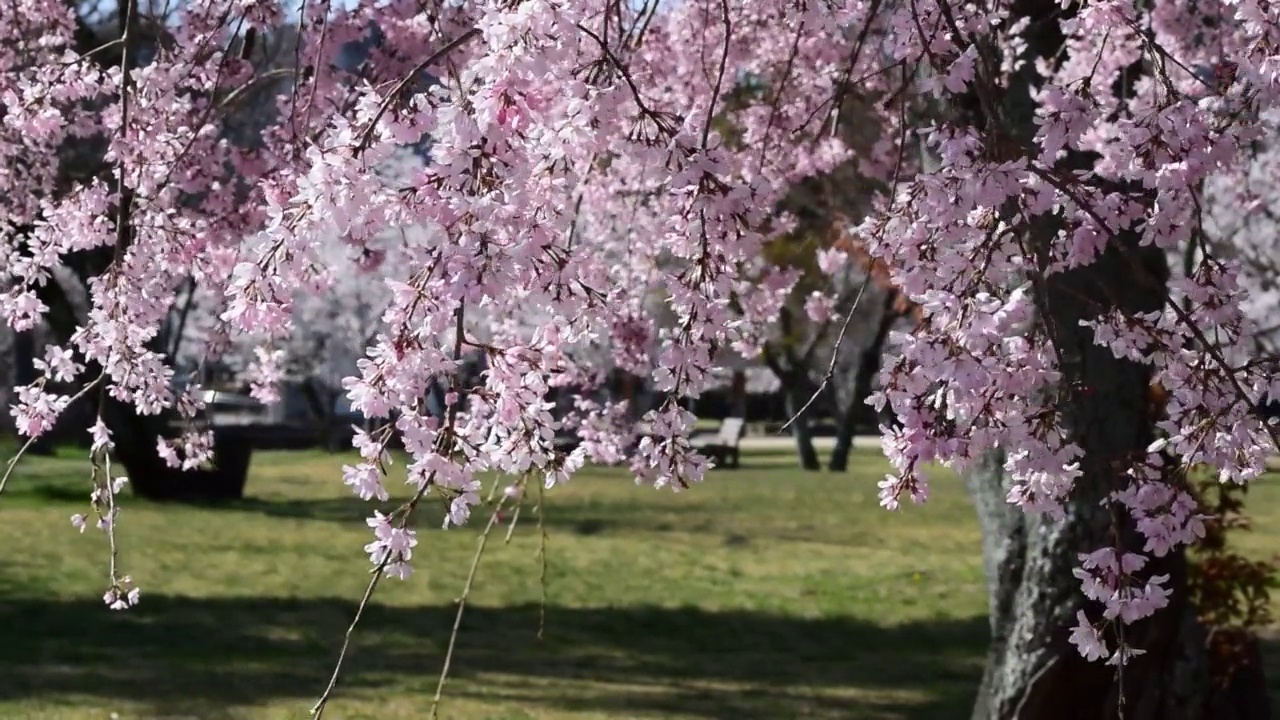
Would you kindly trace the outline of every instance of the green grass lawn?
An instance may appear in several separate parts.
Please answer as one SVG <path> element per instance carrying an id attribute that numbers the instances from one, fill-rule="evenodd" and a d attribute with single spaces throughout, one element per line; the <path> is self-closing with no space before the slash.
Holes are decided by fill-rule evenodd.
<path id="1" fill-rule="evenodd" d="M 886 468 L 878 453 L 859 453 L 846 476 L 792 471 L 790 455 L 746 454 L 742 471 L 715 471 L 707 483 L 679 495 L 637 487 L 619 470 L 594 470 L 547 494 L 546 525 L 550 536 L 545 639 L 539 642 L 539 535 L 527 511 L 510 544 L 490 543 L 467 611 L 441 718 L 467 720 L 626 718 L 780 719 L 795 718 L 965 718 L 980 674 L 987 633 L 978 530 L 968 500 L 955 480 L 938 477 L 930 503 L 893 514 L 877 508 L 875 484 Z M 367 578 L 368 505 L 349 497 L 338 470 L 344 458 L 312 453 L 256 453 L 246 501 L 220 507 L 159 506 L 126 496 L 118 532 L 123 565 L 143 589 L 142 605 L 125 613 L 109 612 L 98 598 L 105 587 L 107 547 L 99 532 L 75 533 L 66 519 L 85 507 L 87 484 L 84 462 L 76 454 L 24 462 L 0 501 L 0 718 L 303 718 L 324 684 Z M 328 718 L 426 718 L 479 527 L 445 532 L 434 513 L 423 520 L 411 580 L 384 582 L 357 635 Z M 1244 540 L 1255 551 L 1280 547 L 1280 494 L 1268 481 L 1251 496 L 1260 530 Z"/>

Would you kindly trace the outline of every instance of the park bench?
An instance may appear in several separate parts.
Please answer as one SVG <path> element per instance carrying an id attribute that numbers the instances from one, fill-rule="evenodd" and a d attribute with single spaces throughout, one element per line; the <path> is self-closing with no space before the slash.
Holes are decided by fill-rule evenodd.
<path id="1" fill-rule="evenodd" d="M 738 468 L 740 464 L 740 454 L 739 447 L 740 441 L 745 431 L 745 419 L 737 417 L 730 417 L 723 420 L 715 436 L 705 440 L 694 438 L 692 443 L 694 447 L 704 454 L 715 459 L 717 466 Z"/>

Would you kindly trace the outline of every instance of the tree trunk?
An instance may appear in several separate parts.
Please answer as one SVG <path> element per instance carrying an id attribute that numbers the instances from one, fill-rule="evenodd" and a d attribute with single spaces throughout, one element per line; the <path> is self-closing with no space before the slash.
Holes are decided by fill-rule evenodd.
<path id="1" fill-rule="evenodd" d="M 204 502 L 244 498 L 244 486 L 249 473 L 249 461 L 253 453 L 252 431 L 247 428 L 214 428 L 213 460 L 211 468 L 190 470 L 169 467 L 156 450 L 157 441 L 163 437 L 172 437 L 175 433 L 169 430 L 164 416 L 140 415 L 130 406 L 108 399 L 103 410 L 103 418 L 115 443 L 114 459 L 123 466 L 134 493 L 149 500 L 165 501 Z"/>
<path id="2" fill-rule="evenodd" d="M 843 472 L 847 470 L 848 457 L 852 449 L 857 425 L 857 417 L 859 409 L 856 398 L 848 404 L 837 416 L 835 442 L 829 458 L 828 469 L 833 472 Z"/>
<path id="3" fill-rule="evenodd" d="M 795 441 L 802 469 L 816 471 L 821 469 L 821 464 L 813 442 L 812 430 L 807 419 L 801 412 L 811 395 L 803 390 L 809 384 L 796 381 L 795 377 L 789 377 L 784 383 L 785 411 L 791 421 L 790 432 Z"/>
<path id="4" fill-rule="evenodd" d="M 838 415 L 836 440 L 829 461 L 829 469 L 834 472 L 844 472 L 847 468 L 848 456 L 852 449 L 854 437 L 863 418 L 874 418 L 873 410 L 865 403 L 871 394 L 874 379 L 880 369 L 885 346 L 890 332 L 898 317 L 894 310 L 898 295 L 897 291 L 891 290 L 885 293 L 880 320 L 871 343 L 860 352 L 855 376 L 853 394 L 847 407 Z"/>
<path id="5" fill-rule="evenodd" d="M 214 469 L 185 472 L 169 468 L 157 454 L 157 439 L 169 435 L 164 416 L 140 416 L 131 408 L 103 396 L 102 415 L 113 436 L 115 447 L 113 458 L 123 466 L 135 494 L 152 499 L 208 500 L 242 496 L 252 446 L 249 436 L 242 432 L 219 430 L 215 432 Z M 61 193 L 93 178 L 110 179 L 112 167 L 104 159 L 106 145 L 101 138 L 87 138 L 63 145 L 59 150 L 60 171 L 57 186 Z M 49 308 L 44 318 L 58 344 L 67 343 L 81 320 L 58 282 L 54 280 L 37 286 L 36 293 Z M 122 48 L 116 42 L 120 36 L 100 37 L 76 14 L 76 49 L 104 68 L 119 66 Z M 101 247 L 65 255 L 62 260 L 86 286 L 90 278 L 99 276 L 108 266 L 117 248 Z M 101 368 L 91 363 L 82 377 L 96 377 Z M 32 231 L 29 225 L 12 230 L 19 237 Z M 102 396 L 91 392 L 95 399 Z"/>
<path id="6" fill-rule="evenodd" d="M 439 419 L 443 422 L 447 411 L 445 386 L 440 382 L 436 380 L 432 380 L 428 386 L 425 405 L 430 415 Z"/>
<path id="7" fill-rule="evenodd" d="M 733 370 L 731 389 L 731 397 L 729 411 L 729 415 L 733 417 L 740 417 L 747 420 L 747 406 L 746 375 L 744 370 L 740 369 Z"/>
<path id="8" fill-rule="evenodd" d="M 1083 660 L 1068 639 L 1079 609 L 1097 618 L 1098 608 L 1089 605 L 1071 571 L 1080 564 L 1077 554 L 1115 545 L 1140 549 L 1131 522 L 1112 517 L 1101 501 L 1127 481 L 1121 469 L 1135 453 L 1143 455 L 1153 435 L 1153 418 L 1147 402 L 1150 369 L 1115 357 L 1108 348 L 1093 345 L 1092 332 L 1079 323 L 1116 309 L 1130 314 L 1161 309 L 1166 295 L 1167 263 L 1160 250 L 1140 247 L 1131 233 L 1110 240 L 1109 248 L 1093 265 L 1046 277 L 1040 275 L 1060 227 L 1057 217 L 1044 217 L 1022 231 L 1035 267 L 1028 267 L 1039 316 L 1058 352 L 1063 394 L 1061 420 L 1071 439 L 1082 447 L 1081 472 L 1062 519 L 1032 516 L 1008 504 L 1003 452 L 992 453 L 966 478 L 983 530 L 984 565 L 988 589 L 992 641 L 972 719 L 982 720 L 1201 720 L 1207 688 L 1203 632 L 1187 602 L 1185 552 L 1149 560 L 1146 571 L 1169 575 L 1170 606 L 1126 629 L 1127 644 L 1147 651 L 1122 668 Z M 1004 119 L 986 117 L 977 96 L 926 110 L 925 124 L 949 122 L 972 125 L 990 137 L 1003 121 L 1011 142 L 1030 149 L 1036 128 L 1031 88 L 1039 82 L 1036 61 L 1054 62 L 1065 42 L 1059 25 L 1075 13 L 1052 0 L 1014 0 L 1009 24 L 1028 19 L 1026 62 L 995 97 Z M 1057 170 L 1083 172 L 1092 168 L 1094 159 L 1076 152 L 1060 162 Z M 938 168 L 938 159 L 922 144 L 922 164 L 927 172 Z"/>
<path id="9" fill-rule="evenodd" d="M 35 335 L 35 329 L 13 333 L 13 387 L 29 385 L 37 380 L 37 374 L 34 362 L 36 358 Z M 54 444 L 48 432 L 30 444 L 26 451 L 28 454 L 48 456 L 54 454 Z M 16 394 L 13 401 L 16 402 Z"/>
<path id="10" fill-rule="evenodd" d="M 630 371 L 623 371 L 622 381 L 623 391 L 623 399 L 631 406 L 635 406 L 636 396 L 636 378 Z"/>
<path id="11" fill-rule="evenodd" d="M 311 415 L 316 437 L 321 447 L 331 454 L 338 451 L 342 434 L 337 426 L 335 410 L 338 394 L 331 391 L 328 385 L 307 377 L 299 385 L 300 392 Z"/>
<path id="12" fill-rule="evenodd" d="M 105 423 L 111 432 L 114 445 L 113 459 L 123 466 L 133 491 L 141 497 L 156 500 L 218 500 L 242 497 L 252 448 L 250 436 L 245 433 L 226 430 L 215 430 L 213 469 L 189 471 L 169 468 L 156 452 L 158 439 L 174 435 L 166 428 L 167 416 L 141 416 L 128 406 L 95 392 L 89 396 L 104 403 L 100 409 Z M 64 344 L 76 330 L 77 318 L 69 300 L 55 281 L 39 287 L 40 299 L 51 308 L 45 317 L 57 341 Z M 102 369 L 95 364 L 90 364 L 83 377 L 96 377 Z"/>
<path id="13" fill-rule="evenodd" d="M 1114 667 L 1083 660 L 1067 639 L 1078 610 L 1091 611 L 1071 570 L 1079 565 L 1078 554 L 1116 544 L 1132 548 L 1142 544 L 1128 518 L 1112 517 L 1102 500 L 1127 482 L 1119 468 L 1142 455 L 1153 438 L 1153 418 L 1148 401 L 1149 367 L 1115 357 L 1109 349 L 1093 344 L 1092 331 L 1079 323 L 1117 308 L 1127 314 L 1155 311 L 1163 306 L 1168 270 L 1161 252 L 1139 247 L 1134 237 L 1125 233 L 1091 266 L 1034 280 L 1037 310 L 1057 350 L 1066 398 L 1060 418 L 1071 439 L 1083 447 L 1082 472 L 1062 520 L 1026 515 L 1004 503 L 1008 492 L 1000 455 L 994 455 L 967 479 L 982 524 L 993 641 L 973 720 L 1064 720 L 1080 718 L 1139 720 L 1192 720 L 1200 718 L 1205 696 L 1204 635 L 1186 601 L 1186 560 L 1184 551 L 1149 561 L 1151 574 L 1169 574 L 1170 606 L 1125 630 L 1127 643 L 1147 651 L 1117 673 Z M 1030 245 L 1043 253 L 1057 230 L 1056 222 L 1045 220 L 1030 232 Z"/>
<path id="14" fill-rule="evenodd" d="M 1151 369 L 1132 361 L 1117 359 L 1109 349 L 1092 343 L 1092 331 L 1079 323 L 1116 308 L 1128 314 L 1158 310 L 1163 304 L 1168 271 L 1161 252 L 1139 247 L 1129 234 L 1113 239 L 1111 247 L 1091 266 L 1039 279 L 1034 284 L 1038 312 L 1057 350 L 1067 398 L 1060 417 L 1071 438 L 1084 449 L 1080 477 L 1062 520 L 1026 515 L 1004 502 L 1008 492 L 1000 454 L 993 455 L 966 479 L 983 526 L 984 552 L 993 640 L 973 720 L 1065 720 L 1079 718 L 1139 720 L 1191 720 L 1200 718 L 1205 695 L 1204 635 L 1186 601 L 1186 557 L 1182 551 L 1149 561 L 1152 574 L 1169 574 L 1170 606 L 1125 630 L 1127 643 L 1147 651 L 1117 673 L 1114 667 L 1084 660 L 1067 640 L 1077 612 L 1088 605 L 1071 570 L 1079 565 L 1078 554 L 1116 544 L 1132 548 L 1142 546 L 1128 518 L 1112 517 L 1102 500 L 1127 482 L 1119 467 L 1143 454 L 1153 437 L 1153 418 L 1147 398 Z M 1056 223 L 1047 219 L 1030 232 L 1030 244 L 1042 252 L 1056 233 Z"/>

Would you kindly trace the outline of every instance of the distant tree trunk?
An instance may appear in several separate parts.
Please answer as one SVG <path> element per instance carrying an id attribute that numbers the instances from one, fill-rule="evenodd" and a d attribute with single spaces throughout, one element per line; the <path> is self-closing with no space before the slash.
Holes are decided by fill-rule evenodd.
<path id="1" fill-rule="evenodd" d="M 630 371 L 623 371 L 622 379 L 623 399 L 627 402 L 630 407 L 635 407 L 637 394 L 636 389 L 636 378 Z"/>
<path id="2" fill-rule="evenodd" d="M 165 416 L 141 416 L 131 407 L 108 398 L 102 412 L 104 421 L 111 431 L 115 447 L 113 457 L 124 469 L 134 493 L 149 500 L 198 502 L 237 499 L 243 497 L 252 451 L 252 439 L 249 433 L 234 428 L 214 428 L 214 452 L 211 468 L 186 471 L 168 466 L 156 450 L 159 438 L 175 435 L 167 428 Z"/>
<path id="3" fill-rule="evenodd" d="M 833 472 L 844 472 L 847 468 L 848 457 L 853 447 L 853 440 L 856 433 L 858 409 L 856 400 L 851 402 L 837 415 L 835 442 L 829 458 L 828 469 Z"/>
<path id="4" fill-rule="evenodd" d="M 854 388 L 849 404 L 837 415 L 837 435 L 829 460 L 829 469 L 834 472 L 846 471 L 848 458 L 859 425 L 863 419 L 872 416 L 872 411 L 866 402 L 871 393 L 874 379 L 880 369 L 885 345 L 891 330 L 898 317 L 895 308 L 898 296 L 897 291 L 891 290 L 885 293 L 881 316 L 871 343 L 859 354 L 858 363 L 854 378 Z"/>
<path id="5" fill-rule="evenodd" d="M 100 409 L 115 443 L 114 457 L 124 468 L 134 492 L 141 496 L 156 499 L 200 500 L 239 497 L 243 491 L 251 450 L 250 438 L 242 433 L 220 430 L 215 433 L 214 469 L 185 472 L 169 468 L 157 454 L 157 439 L 169 435 L 166 416 L 140 416 L 130 408 L 107 397 Z M 110 188 L 113 167 L 104 159 L 106 144 L 101 137 L 79 139 L 60 148 L 59 190 L 63 191 L 91 178 L 106 179 Z M 54 280 L 36 286 L 37 295 L 50 308 L 44 317 L 57 343 L 66 344 L 81 321 L 58 281 Z M 105 69 L 119 66 L 122 49 L 119 34 L 109 33 L 99 36 L 76 14 L 76 50 Z M 63 263 L 84 283 L 102 273 L 120 248 L 99 247 L 62 256 Z M 95 378 L 102 369 L 92 362 L 82 377 Z M 21 236 L 31 232 L 32 226 L 12 228 L 11 233 Z M 157 335 L 155 351 L 166 351 Z M 103 396 L 91 392 L 90 397 L 96 400 Z M 28 356 L 35 355 L 32 346 Z"/>
<path id="6" fill-rule="evenodd" d="M 801 465 L 805 470 L 816 471 L 821 469 L 821 464 L 813 442 L 813 435 L 808 419 L 801 411 L 813 393 L 806 391 L 810 383 L 800 381 L 792 375 L 783 381 L 784 386 L 785 408 L 787 416 L 791 421 L 790 432 L 795 441 Z"/>
<path id="7" fill-rule="evenodd" d="M 13 387 L 29 385 L 39 378 L 34 364 L 36 352 L 35 343 L 35 329 L 15 333 L 13 337 Z M 26 452 L 35 455 L 52 455 L 54 451 L 54 444 L 47 432 L 30 444 Z"/>
<path id="8" fill-rule="evenodd" d="M 299 384 L 302 396 L 313 419 L 318 443 L 329 453 L 337 452 L 341 442 L 346 433 L 346 427 L 341 430 L 337 427 L 335 407 L 340 393 L 333 391 L 329 385 L 309 377 Z"/>
<path id="9" fill-rule="evenodd" d="M 731 399 L 729 411 L 730 416 L 739 417 L 746 419 L 747 409 L 746 375 L 744 370 L 740 369 L 733 370 L 731 389 Z"/>
<path id="10" fill-rule="evenodd" d="M 426 407 L 430 415 L 443 420 L 447 411 L 445 386 L 439 381 L 433 380 L 428 386 L 426 397 Z"/>
<path id="11" fill-rule="evenodd" d="M 168 467 L 158 454 L 157 443 L 160 438 L 174 435 L 166 426 L 168 415 L 141 416 L 133 408 L 98 393 L 91 393 L 90 398 L 104 403 L 100 408 L 104 422 L 111 432 L 114 445 L 113 457 L 124 469 L 134 493 L 142 497 L 157 500 L 218 500 L 242 497 L 252 446 L 250 437 L 234 430 L 215 431 L 213 470 L 184 471 Z M 51 308 L 45 316 L 56 340 L 65 344 L 75 330 L 77 321 L 69 300 L 56 282 L 48 282 L 39 288 L 40 299 Z M 96 377 L 102 369 L 92 362 L 82 377 Z"/>
<path id="12" fill-rule="evenodd" d="M 804 470 L 819 471 L 822 466 L 813 443 L 813 433 L 807 417 L 803 412 L 819 388 L 813 382 L 808 374 L 806 353 L 801 353 L 801 357 L 797 357 L 794 347 L 789 344 L 793 328 L 792 311 L 784 305 L 779 312 L 779 323 L 783 342 L 776 346 L 766 342 L 761 353 L 762 360 L 778 380 L 783 397 L 784 410 L 792 437 L 795 441 L 801 465 Z M 812 344 L 810 351 L 817 346 Z"/>

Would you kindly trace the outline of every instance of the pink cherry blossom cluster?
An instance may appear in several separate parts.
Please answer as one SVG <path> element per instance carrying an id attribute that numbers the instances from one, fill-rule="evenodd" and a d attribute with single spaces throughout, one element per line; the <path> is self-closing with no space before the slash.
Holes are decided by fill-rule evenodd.
<path id="1" fill-rule="evenodd" d="M 905 494 L 917 499 L 925 493 L 924 466 L 936 461 L 964 471 L 990 448 L 1005 447 L 1010 501 L 1029 511 L 1060 515 L 1084 471 L 1085 451 L 1062 420 L 1069 394 L 1094 392 L 1071 375 L 1033 297 L 1053 276 L 1099 262 L 1105 251 L 1128 261 L 1133 285 L 1158 288 L 1162 305 L 1142 311 L 1107 309 L 1109 297 L 1095 296 L 1096 316 L 1079 321 L 1114 356 L 1146 365 L 1169 397 L 1155 444 L 1125 460 L 1109 499 L 1137 529 L 1146 553 L 1159 557 L 1204 535 L 1203 519 L 1191 498 L 1174 483 L 1193 466 L 1213 466 L 1224 482 L 1246 482 L 1260 475 L 1277 438 L 1251 410 L 1273 395 L 1274 360 L 1253 352 L 1254 327 L 1243 311 L 1239 261 L 1214 251 L 1206 238 L 1205 182 L 1254 169 L 1261 122 L 1280 102 L 1280 19 L 1258 2 L 1231 3 L 1207 12 L 1176 3 L 1156 3 L 1151 10 L 1125 0 L 1081 4 L 1060 25 L 1066 44 L 1056 59 L 1034 60 L 1040 83 L 1024 89 L 1035 102 L 1035 132 L 1026 151 L 1011 140 L 1022 128 L 1009 126 L 991 91 L 1018 85 L 1029 43 L 1027 18 L 941 1 L 901 7 L 890 20 L 895 58 L 919 58 L 930 70 L 920 89 L 932 92 L 941 106 L 966 98 L 980 107 L 987 130 L 962 115 L 925 130 L 926 172 L 891 177 L 893 191 L 859 228 L 900 286 L 923 308 L 924 330 L 900 341 L 901 354 L 886 367 L 885 388 L 874 401 L 892 404 L 902 426 L 885 430 L 884 445 L 898 472 L 881 483 L 882 504 L 894 508 Z M 1105 547 L 1084 557 L 1078 573 L 1088 597 L 1104 604 L 1104 620 L 1118 624 L 1118 650 L 1108 652 L 1100 628 L 1082 616 L 1072 639 L 1087 657 L 1121 663 L 1141 651 L 1124 643 L 1122 628 L 1167 604 L 1160 578 L 1133 579 L 1147 557 Z M 1160 247 L 1176 259 L 1167 284 L 1136 261 L 1131 248 Z M 974 36 L 998 37 L 1006 51 L 998 64 L 983 60 Z M 1119 80 L 1137 59 L 1146 59 L 1149 70 L 1122 84 Z M 1025 235 L 1054 227 L 1047 242 L 1031 246 Z M 1093 157 L 1086 171 L 1071 166 L 1083 156 Z M 1194 68 L 1213 68 L 1209 81 Z"/>
<path id="2" fill-rule="evenodd" d="M 365 551 L 370 555 L 370 561 L 388 575 L 402 580 L 407 579 L 412 572 L 412 568 L 409 562 L 412 556 L 412 549 L 418 542 L 415 531 L 395 526 L 391 518 L 375 510 L 375 515 L 367 520 L 368 526 L 374 530 L 375 540 L 365 545 Z"/>
<path id="3" fill-rule="evenodd" d="M 920 332 L 900 337 L 875 402 L 891 404 L 900 422 L 883 436 L 896 472 L 880 484 L 883 506 L 927 497 L 924 468 L 935 461 L 963 470 L 993 447 L 1008 448 L 1009 501 L 1030 511 L 1060 514 L 1084 468 L 1085 452 L 1062 420 L 1062 396 L 1075 388 L 1035 299 L 1046 277 L 1091 265 L 1128 239 L 1187 259 L 1166 285 L 1163 306 L 1142 312 L 1100 311 L 1082 321 L 1099 347 L 1147 366 L 1171 395 L 1159 444 L 1118 474 L 1110 500 L 1134 522 L 1155 557 L 1195 539 L 1201 522 L 1188 497 L 1166 483 L 1177 468 L 1208 463 L 1227 481 L 1245 482 L 1260 475 L 1272 432 L 1249 412 L 1254 402 L 1279 395 L 1271 362 L 1256 355 L 1239 260 L 1222 256 L 1205 236 L 1206 183 L 1257 172 L 1259 142 L 1280 107 L 1280 23 L 1263 0 L 1237 0 L 1207 9 L 1169 2 L 1091 1 L 1057 21 L 1065 42 L 1054 58 L 1032 57 L 1033 23 L 1009 9 L 945 1 L 786 3 L 758 0 L 693 3 L 488 0 L 463 4 L 401 0 L 306 4 L 292 17 L 275 0 L 195 0 L 143 23 L 137 0 L 124 0 L 118 64 L 102 64 L 81 42 L 70 5 L 17 0 L 15 18 L 0 28 L 0 311 L 16 330 L 49 318 L 55 272 L 89 254 L 110 259 L 86 278 L 87 310 L 42 361 L 43 379 L 20 390 L 12 413 L 27 436 L 43 435 L 72 401 L 94 388 L 145 413 L 194 418 L 202 408 L 199 383 L 180 384 L 159 340 L 178 299 L 199 296 L 197 362 L 239 349 L 254 396 L 268 402 L 301 353 L 297 338 L 328 322 L 325 295 L 349 297 L 378 322 L 332 335 L 362 348 L 342 386 L 356 411 L 380 424 L 354 438 L 362 460 L 342 472 L 356 496 L 387 503 L 391 441 L 407 449 L 408 500 L 371 520 L 370 560 L 381 573 L 405 578 L 417 539 L 407 522 L 426 495 L 444 500 L 447 526 L 465 523 L 481 500 L 478 475 L 492 472 L 562 484 L 588 461 L 629 463 L 638 482 L 680 490 L 702 479 L 710 464 L 687 441 L 695 420 L 680 404 L 714 383 L 722 349 L 754 355 L 798 280 L 763 260 L 764 243 L 795 220 L 775 211 L 798 181 L 852 164 L 880 191 L 856 231 L 923 315 Z M 648 432 L 633 446 L 622 406 L 576 405 L 579 448 L 560 452 L 550 391 L 589 377 L 604 364 L 648 374 L 667 399 L 642 418 Z M 1122 626 L 1160 607 L 1161 582 L 1133 580 L 1145 557 L 1101 548 L 1083 562 L 1085 592 Z M 96 426 L 94 507 L 109 533 L 117 513 L 106 430 Z M 192 468 L 210 457 L 212 437 L 194 432 L 157 448 L 168 463 Z M 294 43 L 265 62 L 247 37 L 288 25 Z M 1034 109 L 1016 128 L 996 102 L 1020 82 Z M 850 122 L 878 129 L 858 156 L 839 138 Z M 804 304 L 814 322 L 829 321 L 839 303 L 821 291 Z M 138 600 L 130 579 L 115 574 L 113 539 L 111 606 Z M 1085 655 L 1105 656 L 1096 625 L 1076 628 Z M 816 260 L 833 277 L 850 262 L 847 252 L 827 249 Z M 1049 222 L 1057 229 L 1031 254 L 1025 235 Z M 93 374 L 76 397 L 52 388 Z M 358 64 L 342 58 L 359 41 L 372 46 Z M 444 387 L 444 412 L 432 412 L 427 397 Z M 479 357 L 484 370 L 464 378 L 464 359 Z M 421 163 L 400 161 L 428 139 Z M 1139 651 L 1120 643 L 1117 663 Z M 1152 69 L 1131 79 L 1138 59 Z"/>
<path id="4" fill-rule="evenodd" d="M 1072 572 L 1079 581 L 1086 598 L 1104 604 L 1101 625 L 1111 624 L 1118 620 L 1127 625 L 1149 616 L 1168 605 L 1169 592 L 1163 585 L 1169 581 L 1169 575 L 1151 576 L 1141 581 L 1135 576 L 1145 565 L 1147 560 L 1143 555 L 1119 552 L 1111 548 L 1103 548 L 1092 553 L 1080 555 L 1081 566 Z M 1146 651 L 1123 643 L 1114 653 L 1109 651 L 1100 624 L 1090 621 L 1085 611 L 1077 612 L 1077 626 L 1071 631 L 1070 640 L 1087 660 L 1108 658 L 1108 664 L 1122 664 Z"/>
<path id="5" fill-rule="evenodd" d="M 614 402 L 600 402 L 587 397 L 575 397 L 573 411 L 561 422 L 564 427 L 576 433 L 583 447 L 587 461 L 598 464 L 613 465 L 621 463 L 627 459 L 628 452 L 637 435 L 637 428 L 631 416 L 631 409 L 628 401 Z"/>

